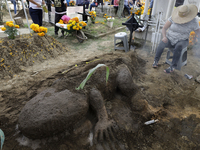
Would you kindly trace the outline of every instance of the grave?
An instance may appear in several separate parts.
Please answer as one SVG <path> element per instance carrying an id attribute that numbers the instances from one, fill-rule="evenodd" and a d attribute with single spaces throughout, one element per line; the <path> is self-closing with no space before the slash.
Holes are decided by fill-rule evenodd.
<path id="1" fill-rule="evenodd" d="M 66 13 L 68 17 L 69 16 L 71 18 L 78 17 L 80 21 L 81 19 L 82 21 L 82 15 L 75 13 L 78 12 L 83 12 L 83 6 L 70 6 L 72 7 L 68 6 L 67 9 Z M 50 11 L 51 15 L 51 19 L 52 23 L 54 23 L 55 17 L 55 7 L 51 7 L 51 13 Z M 49 22 L 48 15 L 49 14 L 44 12 L 44 16 L 43 21 L 48 22 Z"/>
<path id="2" fill-rule="evenodd" d="M 97 15 L 102 17 L 104 14 L 107 14 L 111 16 L 115 16 L 117 11 L 116 8 L 115 9 L 112 5 L 111 7 L 109 6 L 103 6 L 103 12 L 102 10 L 102 6 L 97 6 L 99 7 L 95 7 L 95 12 L 96 10 Z"/>

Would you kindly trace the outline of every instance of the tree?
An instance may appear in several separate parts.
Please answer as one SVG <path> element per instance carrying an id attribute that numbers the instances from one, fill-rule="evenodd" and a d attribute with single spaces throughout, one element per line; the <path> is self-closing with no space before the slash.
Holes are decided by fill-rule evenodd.
<path id="1" fill-rule="evenodd" d="M 3 24 L 3 4 L 2 0 L 0 2 L 0 24 Z"/>
<path id="2" fill-rule="evenodd" d="M 117 14 L 117 15 L 120 19 L 122 16 L 122 15 L 124 8 L 124 0 L 119 0 L 119 4 Z"/>

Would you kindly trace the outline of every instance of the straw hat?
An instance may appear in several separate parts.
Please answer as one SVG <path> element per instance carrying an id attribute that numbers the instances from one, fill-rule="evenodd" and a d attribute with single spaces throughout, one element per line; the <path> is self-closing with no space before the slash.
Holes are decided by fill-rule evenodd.
<path id="1" fill-rule="evenodd" d="M 174 9 L 174 11 L 172 13 L 172 19 L 175 23 L 179 24 L 183 24 L 189 22 L 195 18 L 197 16 L 198 10 L 197 6 L 192 4 L 187 4 L 189 5 L 182 5 Z"/>

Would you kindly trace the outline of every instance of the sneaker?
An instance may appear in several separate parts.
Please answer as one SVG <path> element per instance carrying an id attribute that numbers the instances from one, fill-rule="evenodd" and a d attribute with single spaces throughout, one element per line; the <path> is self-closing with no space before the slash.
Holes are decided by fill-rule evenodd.
<path id="1" fill-rule="evenodd" d="M 55 36 L 58 36 L 58 33 L 55 33 Z"/>
<path id="2" fill-rule="evenodd" d="M 152 66 L 153 68 L 157 68 L 158 66 L 158 62 L 156 61 L 155 60 Z"/>
<path id="3" fill-rule="evenodd" d="M 164 70 L 165 73 L 170 73 L 174 71 L 174 68 L 170 66 L 170 67 Z"/>

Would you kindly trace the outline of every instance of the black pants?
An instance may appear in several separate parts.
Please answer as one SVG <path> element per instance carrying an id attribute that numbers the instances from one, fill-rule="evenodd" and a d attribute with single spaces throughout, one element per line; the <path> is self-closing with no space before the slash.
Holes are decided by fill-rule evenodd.
<path id="1" fill-rule="evenodd" d="M 58 23 L 62 16 L 65 15 L 66 15 L 66 13 L 60 14 L 55 13 L 55 24 Z M 60 28 L 55 25 L 55 34 L 58 34 L 59 29 Z M 61 33 L 64 35 L 64 31 L 62 29 Z"/>
<path id="2" fill-rule="evenodd" d="M 33 22 L 34 23 L 40 25 L 38 26 L 42 26 L 42 16 L 43 14 L 42 9 L 32 9 L 30 6 L 29 11 L 29 13 Z"/>

